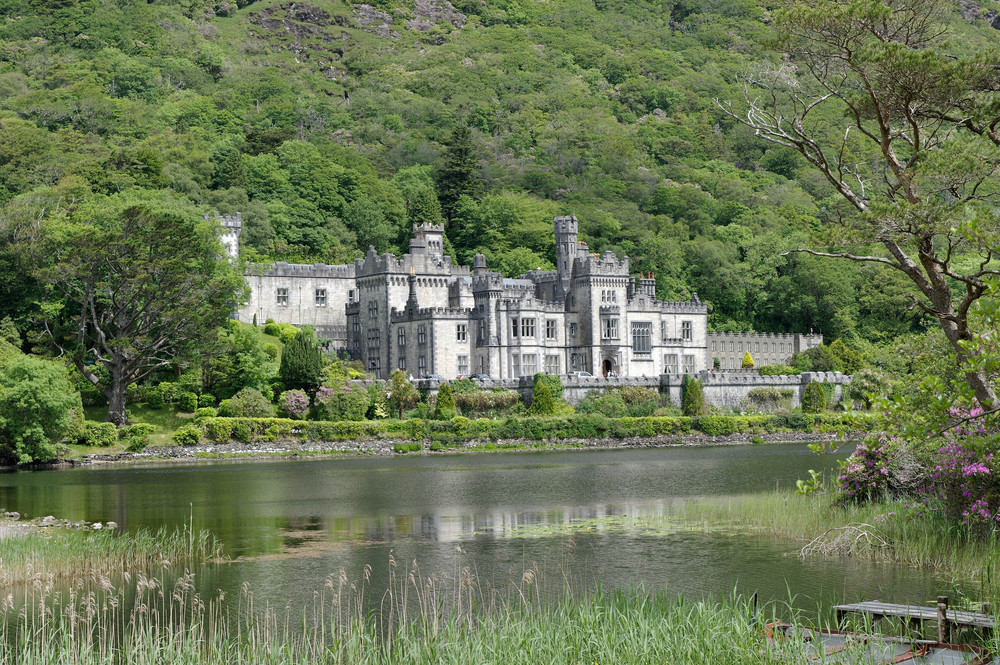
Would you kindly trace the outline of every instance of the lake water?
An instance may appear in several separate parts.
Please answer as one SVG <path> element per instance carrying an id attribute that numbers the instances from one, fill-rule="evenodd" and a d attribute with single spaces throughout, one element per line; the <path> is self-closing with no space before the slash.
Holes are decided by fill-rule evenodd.
<path id="1" fill-rule="evenodd" d="M 343 568 L 350 579 L 360 579 L 365 564 L 372 566 L 371 598 L 379 597 L 388 577 L 390 556 L 404 566 L 415 560 L 423 574 L 449 578 L 464 566 L 497 588 L 535 567 L 553 594 L 568 586 L 575 592 L 596 587 L 664 589 L 694 597 L 758 592 L 762 599 L 790 599 L 805 608 L 832 601 L 883 598 L 923 603 L 952 590 L 928 571 L 833 557 L 802 560 L 793 554 L 802 543 L 716 531 L 693 531 L 656 521 L 674 503 L 691 497 L 739 494 L 791 487 L 811 469 L 833 468 L 836 459 L 815 457 L 803 444 L 767 446 L 706 447 L 307 460 L 279 460 L 85 468 L 0 474 L 0 507 L 30 515 L 117 522 L 124 529 L 175 527 L 193 520 L 195 528 L 209 529 L 221 540 L 233 563 L 207 567 L 197 575 L 200 589 L 235 591 L 248 582 L 258 598 L 274 605 L 306 606 L 327 577 Z"/>

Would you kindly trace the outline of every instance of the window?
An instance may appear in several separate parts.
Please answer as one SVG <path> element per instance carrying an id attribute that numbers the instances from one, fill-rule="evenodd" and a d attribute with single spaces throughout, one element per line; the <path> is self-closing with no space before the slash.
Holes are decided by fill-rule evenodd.
<path id="1" fill-rule="evenodd" d="M 327 303 L 327 293 L 326 289 L 315 289 L 315 305 L 318 307 L 326 307 Z"/>
<path id="2" fill-rule="evenodd" d="M 784 343 L 781 343 L 780 346 L 780 352 L 783 353 L 785 352 L 785 347 Z"/>
<path id="3" fill-rule="evenodd" d="M 537 371 L 537 354 L 524 354 L 522 358 L 522 371 L 525 376 L 533 376 Z"/>
<path id="4" fill-rule="evenodd" d="M 641 354 L 647 354 L 651 352 L 651 330 L 652 324 L 647 322 L 632 322 L 632 348 L 634 353 Z"/>
<path id="5" fill-rule="evenodd" d="M 276 304 L 279 306 L 288 306 L 288 288 L 276 288 Z"/>
<path id="6" fill-rule="evenodd" d="M 518 337 L 518 318 L 515 317 L 511 319 L 511 337 L 514 338 Z"/>
<path id="7" fill-rule="evenodd" d="M 426 373 L 426 361 L 425 356 L 421 355 L 418 358 L 418 375 L 422 378 Z"/>
<path id="8" fill-rule="evenodd" d="M 380 358 L 378 356 L 369 359 L 369 371 L 376 372 L 380 371 Z"/>
<path id="9" fill-rule="evenodd" d="M 755 342 L 755 353 L 760 353 L 760 344 L 759 342 Z"/>
<path id="10" fill-rule="evenodd" d="M 406 343 L 406 336 L 404 328 L 399 328 L 397 334 L 398 346 L 405 347 Z"/>
<path id="11" fill-rule="evenodd" d="M 418 344 L 423 345 L 427 343 L 426 325 L 418 325 L 417 340 Z"/>
<path id="12" fill-rule="evenodd" d="M 465 375 L 469 373 L 469 355 L 457 355 L 457 371 L 459 375 Z"/>
<path id="13" fill-rule="evenodd" d="M 570 357 L 572 370 L 575 371 L 579 369 L 581 364 L 581 359 L 579 355 L 573 352 Z"/>
<path id="14" fill-rule="evenodd" d="M 569 327 L 570 329 L 570 333 L 571 337 L 576 337 L 577 335 L 577 324 L 575 323 L 571 323 Z"/>
<path id="15" fill-rule="evenodd" d="M 713 341 L 711 346 L 711 350 L 714 352 L 717 351 L 717 342 L 715 341 Z"/>
<path id="16" fill-rule="evenodd" d="M 400 355 L 398 359 L 398 369 L 403 370 L 407 369 L 406 368 L 406 356 L 404 355 Z"/>
<path id="17" fill-rule="evenodd" d="M 478 338 L 482 340 L 485 336 L 485 321 L 481 320 L 478 323 Z"/>
<path id="18" fill-rule="evenodd" d="M 544 370 L 546 374 L 559 374 L 559 355 L 545 355 L 545 366 Z"/>
<path id="19" fill-rule="evenodd" d="M 740 343 L 737 343 L 737 352 L 743 353 L 743 346 L 742 342 L 738 342 Z"/>
<path id="20" fill-rule="evenodd" d="M 773 343 L 772 341 L 771 347 L 771 351 L 772 353 L 776 353 L 777 351 L 776 347 L 776 343 Z"/>
<path id="21" fill-rule="evenodd" d="M 356 290 L 352 289 L 348 291 L 349 298 L 349 302 L 351 303 L 355 302 L 355 291 Z"/>
<path id="22" fill-rule="evenodd" d="M 689 321 L 681 321 L 681 336 L 683 340 L 687 341 L 691 341 L 693 337 L 692 328 L 692 323 Z"/>
<path id="23" fill-rule="evenodd" d="M 378 317 L 378 301 L 369 301 L 367 308 L 368 310 L 369 318 L 373 318 L 373 319 Z"/>
<path id="24" fill-rule="evenodd" d="M 377 328 L 369 328 L 367 334 L 367 347 L 369 351 L 369 356 L 380 353 L 380 330 Z"/>
<path id="25" fill-rule="evenodd" d="M 602 339 L 616 339 L 619 337 L 618 328 L 618 318 L 607 318 L 602 320 Z"/>
<path id="26" fill-rule="evenodd" d="M 556 330 L 556 320 L 547 319 L 545 322 L 546 332 L 546 339 L 552 340 L 556 339 L 557 335 Z"/>
<path id="27" fill-rule="evenodd" d="M 730 352 L 735 352 L 735 342 L 730 341 Z"/>
<path id="28" fill-rule="evenodd" d="M 521 318 L 521 337 L 535 337 L 535 318 Z"/>
<path id="29" fill-rule="evenodd" d="M 485 356 L 480 356 L 479 359 L 479 373 L 485 374 L 487 373 L 485 367 Z"/>
<path id="30" fill-rule="evenodd" d="M 512 375 L 516 377 L 521 376 L 521 368 L 520 355 L 515 353 L 511 355 L 512 361 Z"/>
<path id="31" fill-rule="evenodd" d="M 467 341 L 467 324 L 457 324 L 456 331 L 456 341 L 461 342 Z"/>
<path id="32" fill-rule="evenodd" d="M 666 354 L 664 357 L 664 372 L 668 374 L 674 374 L 678 373 L 678 356 L 675 354 Z"/>
<path id="33" fill-rule="evenodd" d="M 690 374 L 694 373 L 695 369 L 695 364 L 694 355 L 683 355 L 684 369 L 684 374 Z"/>
<path id="34" fill-rule="evenodd" d="M 661 324 L 661 334 L 663 342 L 666 343 L 669 338 L 668 324 L 665 320 Z"/>

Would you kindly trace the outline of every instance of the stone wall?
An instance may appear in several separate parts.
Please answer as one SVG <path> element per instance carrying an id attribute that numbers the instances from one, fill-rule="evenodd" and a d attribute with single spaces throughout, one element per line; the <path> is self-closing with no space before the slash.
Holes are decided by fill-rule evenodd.
<path id="1" fill-rule="evenodd" d="M 841 401 L 844 386 L 850 383 L 851 377 L 838 372 L 810 372 L 789 376 L 761 376 L 751 371 L 701 373 L 695 376 L 702 383 L 706 403 L 718 407 L 741 408 L 754 388 L 786 388 L 792 390 L 792 407 L 800 406 L 803 392 L 808 384 L 814 382 L 827 382 L 834 386 L 834 403 Z M 680 406 L 683 374 L 664 374 L 650 377 L 618 377 L 614 378 L 566 376 L 560 377 L 564 386 L 563 399 L 572 404 L 578 404 L 589 391 L 628 386 L 647 387 L 668 395 L 672 404 Z M 533 377 L 526 376 L 515 379 L 495 379 L 479 382 L 482 388 L 488 390 L 496 388 L 516 390 L 529 402 L 533 385 Z M 425 380 L 416 382 L 418 388 L 435 393 L 440 384 L 436 381 Z"/>

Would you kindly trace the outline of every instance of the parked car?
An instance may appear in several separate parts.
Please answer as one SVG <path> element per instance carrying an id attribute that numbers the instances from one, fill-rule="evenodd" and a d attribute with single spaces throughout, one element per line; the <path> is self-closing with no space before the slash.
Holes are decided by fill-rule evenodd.
<path id="1" fill-rule="evenodd" d="M 587 377 L 593 377 L 592 373 L 585 371 L 576 371 L 574 372 L 570 372 L 569 376 L 574 377 L 586 378 Z"/>
<path id="2" fill-rule="evenodd" d="M 478 373 L 473 375 L 469 378 L 479 381 L 484 381 L 492 379 L 488 374 Z"/>

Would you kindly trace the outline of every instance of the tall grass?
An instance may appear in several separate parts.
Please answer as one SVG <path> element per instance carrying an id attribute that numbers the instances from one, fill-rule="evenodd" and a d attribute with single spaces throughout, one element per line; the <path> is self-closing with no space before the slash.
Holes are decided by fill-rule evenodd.
<path id="1" fill-rule="evenodd" d="M 83 531 L 56 529 L 49 531 L 36 531 L 0 539 L 0 588 L 5 588 L 15 584 L 51 580 L 116 578 L 124 571 L 147 571 L 165 566 L 197 563 L 221 557 L 221 544 L 207 531 L 196 532 L 189 526 L 169 531 L 162 528 L 154 532 L 144 529 L 135 532 L 115 533 L 108 531 Z"/>
<path id="2" fill-rule="evenodd" d="M 531 569 L 502 588 L 486 587 L 467 567 L 450 580 L 422 577 L 416 567 L 401 570 L 392 563 L 394 574 L 377 612 L 365 612 L 368 568 L 361 580 L 349 581 L 342 571 L 316 590 L 312 608 L 258 607 L 247 584 L 234 600 L 221 593 L 208 600 L 195 593 L 193 575 L 185 575 L 173 583 L 138 575 L 134 583 L 116 588 L 106 582 L 100 590 L 59 592 L 41 588 L 27 592 L 18 612 L 8 600 L 0 624 L 0 663 L 173 665 L 177 664 L 238 665 L 242 663 L 388 665 L 500 663 L 507 665 L 594 665 L 807 663 L 808 647 L 795 639 L 773 645 L 766 641 L 762 625 L 778 612 L 787 615 L 788 607 L 770 606 L 757 610 L 740 597 L 716 602 L 695 602 L 664 592 L 649 594 L 640 591 L 605 593 L 599 591 L 580 598 L 565 596 L 560 603 L 544 604 Z"/>
<path id="3" fill-rule="evenodd" d="M 785 490 L 758 494 L 694 500 L 673 505 L 670 515 L 694 522 L 728 525 L 772 536 L 802 540 L 805 553 L 851 555 L 915 566 L 931 567 L 961 579 L 980 582 L 984 595 L 994 599 L 1000 598 L 1000 543 L 995 532 L 983 534 L 954 524 L 932 509 L 914 507 L 898 500 L 862 505 L 834 506 L 829 495 L 799 495 Z"/>

